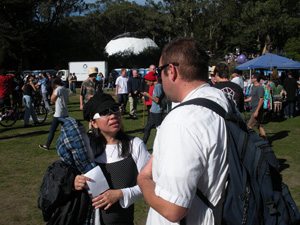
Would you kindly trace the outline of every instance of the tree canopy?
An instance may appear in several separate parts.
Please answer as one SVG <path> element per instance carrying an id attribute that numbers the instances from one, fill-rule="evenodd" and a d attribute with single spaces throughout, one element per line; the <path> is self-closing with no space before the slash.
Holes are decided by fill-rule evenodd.
<path id="1" fill-rule="evenodd" d="M 172 0 L 164 0 L 157 3 L 151 0 L 146 0 L 145 6 L 123 0 L 99 0 L 92 4 L 87 4 L 82 0 L 1 0 L 0 5 L 0 42 L 2 47 L 0 51 L 0 63 L 8 69 L 12 69 L 20 71 L 27 69 L 56 69 L 65 68 L 69 61 L 106 60 L 114 67 L 135 65 L 139 67 L 146 67 L 149 62 L 158 63 L 159 52 L 148 49 L 139 56 L 133 56 L 123 60 L 121 56 L 108 57 L 104 51 L 106 44 L 114 37 L 122 33 L 131 32 L 153 39 L 160 48 L 173 39 L 179 37 L 192 37 L 199 41 L 216 58 L 223 56 L 227 52 L 233 52 L 237 47 L 243 52 L 262 54 L 266 52 L 281 53 L 295 60 L 300 60 L 299 38 L 300 10 L 300 2 L 295 0 L 182 0 L 178 1 Z"/>

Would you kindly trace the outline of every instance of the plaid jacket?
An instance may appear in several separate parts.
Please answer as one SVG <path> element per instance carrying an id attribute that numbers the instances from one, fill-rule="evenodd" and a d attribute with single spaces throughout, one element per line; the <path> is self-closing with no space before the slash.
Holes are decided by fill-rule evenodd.
<path id="1" fill-rule="evenodd" d="M 82 173 L 86 173 L 97 165 L 89 159 L 88 156 L 86 146 L 84 141 L 81 135 L 79 130 L 78 125 L 75 119 L 71 117 L 59 118 L 62 123 L 61 130 L 61 134 L 57 142 L 56 149 L 57 147 L 58 154 L 63 161 L 69 165 L 73 166 Z"/>

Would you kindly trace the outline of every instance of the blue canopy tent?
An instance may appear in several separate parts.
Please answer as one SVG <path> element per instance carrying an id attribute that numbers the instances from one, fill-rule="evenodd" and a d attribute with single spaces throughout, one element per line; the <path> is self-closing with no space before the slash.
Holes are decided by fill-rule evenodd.
<path id="1" fill-rule="evenodd" d="M 240 65 L 235 67 L 236 69 L 241 70 L 261 69 L 272 70 L 274 66 L 275 67 L 280 70 L 281 69 L 300 69 L 300 63 L 292 60 L 285 57 L 282 57 L 274 54 L 268 53 L 267 53 L 262 56 L 255 58 Z"/>

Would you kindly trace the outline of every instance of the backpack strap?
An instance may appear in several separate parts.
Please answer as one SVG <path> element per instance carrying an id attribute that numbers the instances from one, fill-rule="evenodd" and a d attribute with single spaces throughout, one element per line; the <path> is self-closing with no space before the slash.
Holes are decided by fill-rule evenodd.
<path id="1" fill-rule="evenodd" d="M 187 105 L 196 105 L 205 107 L 213 111 L 225 119 L 226 117 L 226 113 L 227 113 L 220 105 L 216 103 L 211 100 L 204 98 L 195 98 L 182 103 L 173 108 L 172 111 L 179 107 Z"/>
<path id="2" fill-rule="evenodd" d="M 204 98 L 195 98 L 182 103 L 173 108 L 172 110 L 174 110 L 179 107 L 187 105 L 196 105 L 205 107 L 211 110 L 216 113 L 220 116 L 225 119 L 235 119 L 237 118 L 232 118 L 231 113 L 227 113 L 223 107 L 211 100 Z M 221 198 L 219 202 L 218 202 L 216 206 L 213 205 L 202 192 L 198 189 L 197 189 L 196 193 L 199 198 L 206 204 L 206 206 L 213 210 L 215 219 L 215 224 L 221 224 L 221 222 L 223 206 L 225 199 L 225 187 L 222 193 Z M 186 225 L 185 217 L 180 221 L 180 225 Z M 234 108 L 231 102 L 229 102 L 229 103 L 233 109 L 234 111 Z"/>

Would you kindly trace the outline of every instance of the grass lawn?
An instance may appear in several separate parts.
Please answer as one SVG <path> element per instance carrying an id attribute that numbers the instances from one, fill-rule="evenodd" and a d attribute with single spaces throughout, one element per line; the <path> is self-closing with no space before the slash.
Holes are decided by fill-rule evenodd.
<path id="1" fill-rule="evenodd" d="M 46 143 L 52 119 L 52 115 L 47 119 L 45 124 L 35 127 L 23 128 L 23 121 L 18 121 L 15 125 L 9 128 L 0 127 L 0 199 L 2 199 L 0 206 L 1 217 L 0 218 L 0 225 L 15 225 L 20 224 L 36 225 L 45 224 L 43 220 L 41 212 L 37 206 L 37 202 L 39 190 L 45 171 L 50 164 L 59 158 L 55 150 L 56 141 L 60 134 L 59 130 L 56 132 L 54 140 L 50 147 L 50 151 L 44 151 L 37 146 Z M 300 179 L 297 177 L 300 172 L 300 150 L 298 145 L 300 138 L 300 116 L 292 119 L 281 121 L 271 121 L 264 125 L 265 130 L 272 141 L 273 148 L 277 156 L 284 167 L 283 174 L 284 182 L 287 183 L 299 208 L 300 206 Z M 138 104 L 138 120 L 131 120 L 127 114 L 123 118 L 124 130 L 130 134 L 142 138 L 143 136 L 143 128 L 147 121 L 146 115 L 143 123 L 143 104 Z M 71 97 L 68 106 L 70 116 L 80 120 L 88 127 L 88 123 L 82 120 L 82 112 L 79 108 L 79 94 L 69 96 Z M 148 207 L 144 200 L 141 200 L 135 204 L 135 224 L 141 225 L 145 223 Z M 151 152 L 155 133 L 153 129 L 147 145 L 147 147 Z"/>

